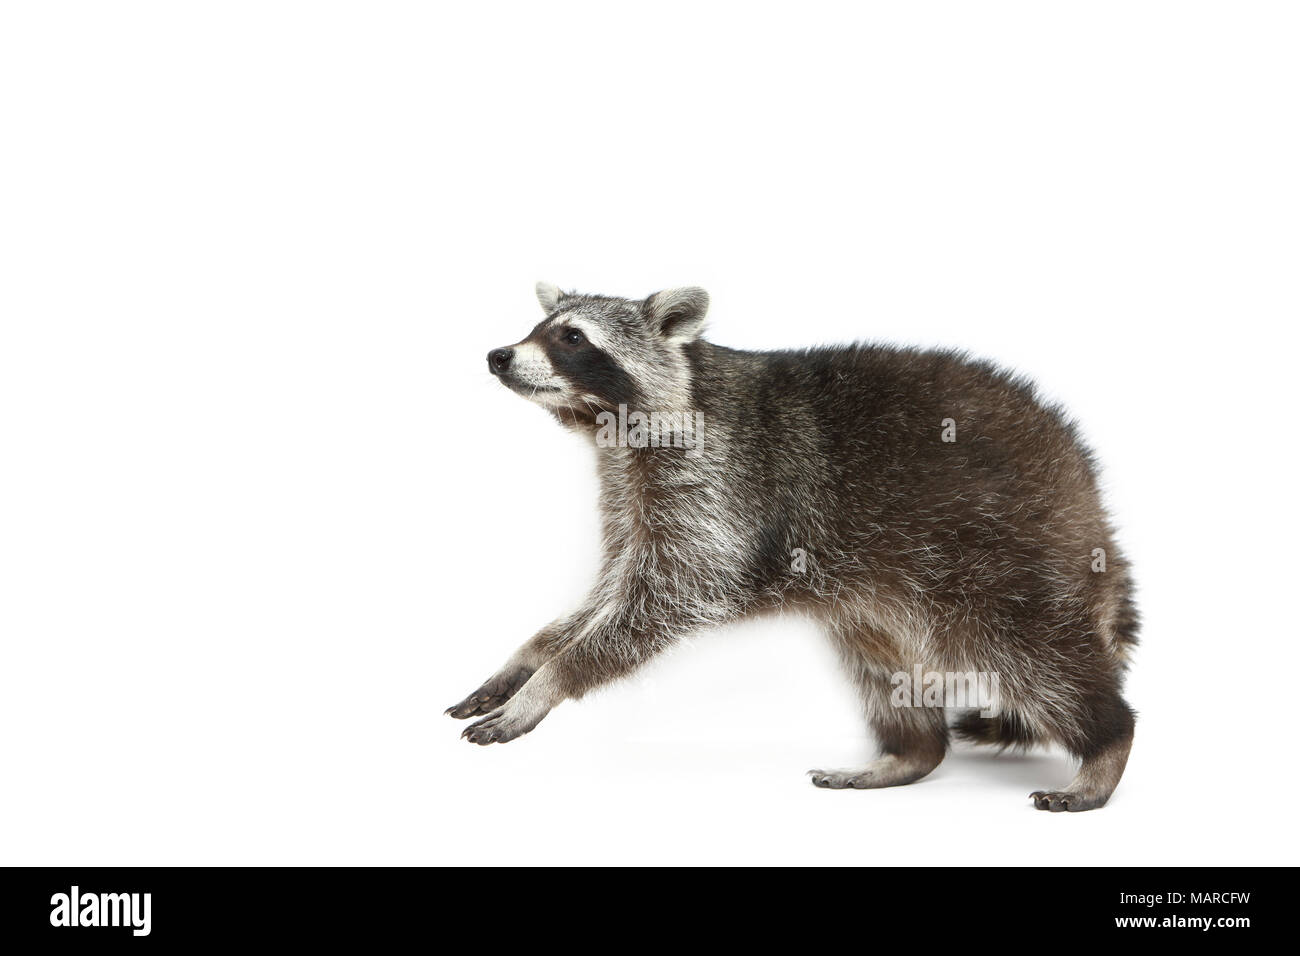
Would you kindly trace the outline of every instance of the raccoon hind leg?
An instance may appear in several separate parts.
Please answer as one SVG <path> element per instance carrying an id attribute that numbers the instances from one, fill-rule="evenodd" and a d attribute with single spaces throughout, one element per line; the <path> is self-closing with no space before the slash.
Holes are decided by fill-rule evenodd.
<path id="1" fill-rule="evenodd" d="M 857 683 L 867 715 L 867 721 L 879 743 L 880 755 L 865 767 L 855 770 L 833 771 L 814 770 L 809 772 L 814 786 L 826 789 L 872 789 L 904 785 L 923 778 L 939 765 L 947 751 L 948 730 L 944 709 L 931 707 L 894 707 L 891 700 L 892 684 L 876 662 L 867 658 L 862 651 L 881 646 L 879 637 L 869 633 L 836 633 L 841 652 Z"/>
<path id="2" fill-rule="evenodd" d="M 1132 742 L 1135 722 L 1132 710 L 1115 689 L 1098 692 L 1084 700 L 1078 723 L 1063 729 L 1059 736 L 1068 749 L 1082 761 L 1074 779 L 1065 789 L 1057 791 L 1035 791 L 1030 795 L 1036 809 L 1052 812 L 1068 811 L 1075 812 L 1096 809 L 1105 805 L 1118 784 L 1125 768 Z"/>

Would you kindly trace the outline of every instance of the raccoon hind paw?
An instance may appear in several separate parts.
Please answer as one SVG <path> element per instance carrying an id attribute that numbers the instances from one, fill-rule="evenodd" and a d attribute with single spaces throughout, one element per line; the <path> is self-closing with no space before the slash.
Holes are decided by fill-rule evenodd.
<path id="1" fill-rule="evenodd" d="M 1077 812 L 1095 809 L 1105 804 L 1106 798 L 1089 797 L 1085 794 L 1075 791 L 1036 791 L 1030 794 L 1036 809 L 1051 812 Z"/>

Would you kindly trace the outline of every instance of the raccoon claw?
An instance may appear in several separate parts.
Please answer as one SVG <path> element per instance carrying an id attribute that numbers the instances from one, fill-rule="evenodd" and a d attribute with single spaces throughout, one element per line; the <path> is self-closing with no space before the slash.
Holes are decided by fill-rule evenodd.
<path id="1" fill-rule="evenodd" d="M 1049 791 L 1036 791 L 1030 794 L 1036 809 L 1057 812 L 1067 811 L 1074 812 L 1090 810 L 1100 806 L 1105 802 L 1087 798 L 1082 793 Z"/>

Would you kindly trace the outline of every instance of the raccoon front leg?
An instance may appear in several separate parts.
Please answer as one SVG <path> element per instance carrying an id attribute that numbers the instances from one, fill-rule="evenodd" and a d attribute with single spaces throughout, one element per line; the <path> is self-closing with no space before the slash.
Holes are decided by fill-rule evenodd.
<path id="1" fill-rule="evenodd" d="M 868 715 L 868 722 L 879 744 L 880 756 L 862 769 L 838 771 L 810 770 L 812 782 L 817 787 L 829 789 L 873 789 L 904 785 L 923 778 L 942 762 L 948 746 L 948 731 L 943 709 L 931 707 L 893 707 L 891 700 L 892 685 L 882 673 L 857 674 L 860 692 Z"/>
<path id="2" fill-rule="evenodd" d="M 489 714 L 503 705 L 515 695 L 542 665 L 554 655 L 568 626 L 568 618 L 561 618 L 545 627 L 516 650 L 506 663 L 477 689 L 460 702 L 447 709 L 444 714 L 460 719 Z"/>
<path id="3" fill-rule="evenodd" d="M 518 692 L 501 706 L 465 730 L 461 735 L 472 743 L 483 745 L 507 742 L 531 731 L 553 708 L 566 699 L 576 699 L 595 687 L 626 675 L 674 641 L 678 635 L 666 628 L 649 630 L 619 624 L 615 615 L 610 622 L 574 636 L 559 652 L 537 669 Z"/>

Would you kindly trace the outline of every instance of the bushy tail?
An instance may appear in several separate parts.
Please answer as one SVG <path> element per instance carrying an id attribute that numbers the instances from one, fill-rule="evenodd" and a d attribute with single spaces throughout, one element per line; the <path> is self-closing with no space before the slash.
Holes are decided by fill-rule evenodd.
<path id="1" fill-rule="evenodd" d="M 1110 617 L 1108 630 L 1109 646 L 1121 671 L 1127 668 L 1131 652 L 1138 642 L 1138 633 L 1140 626 L 1140 617 L 1134 598 L 1134 588 L 1130 574 L 1125 571 L 1119 586 L 1119 591 L 1112 600 L 1114 610 Z"/>
<path id="2" fill-rule="evenodd" d="M 1113 634 L 1117 643 L 1132 647 L 1138 643 L 1138 633 L 1140 626 L 1140 616 L 1134 600 L 1134 589 L 1131 578 L 1126 574 L 1123 589 L 1123 595 L 1120 600 L 1119 609 L 1114 621 Z"/>
<path id="3" fill-rule="evenodd" d="M 953 725 L 953 731 L 959 738 L 975 744 L 997 746 L 1001 749 L 1016 748 L 1026 749 L 1046 742 L 1043 738 L 1035 734 L 1014 714 L 1009 713 L 993 717 L 982 717 L 977 711 L 960 716 Z"/>

